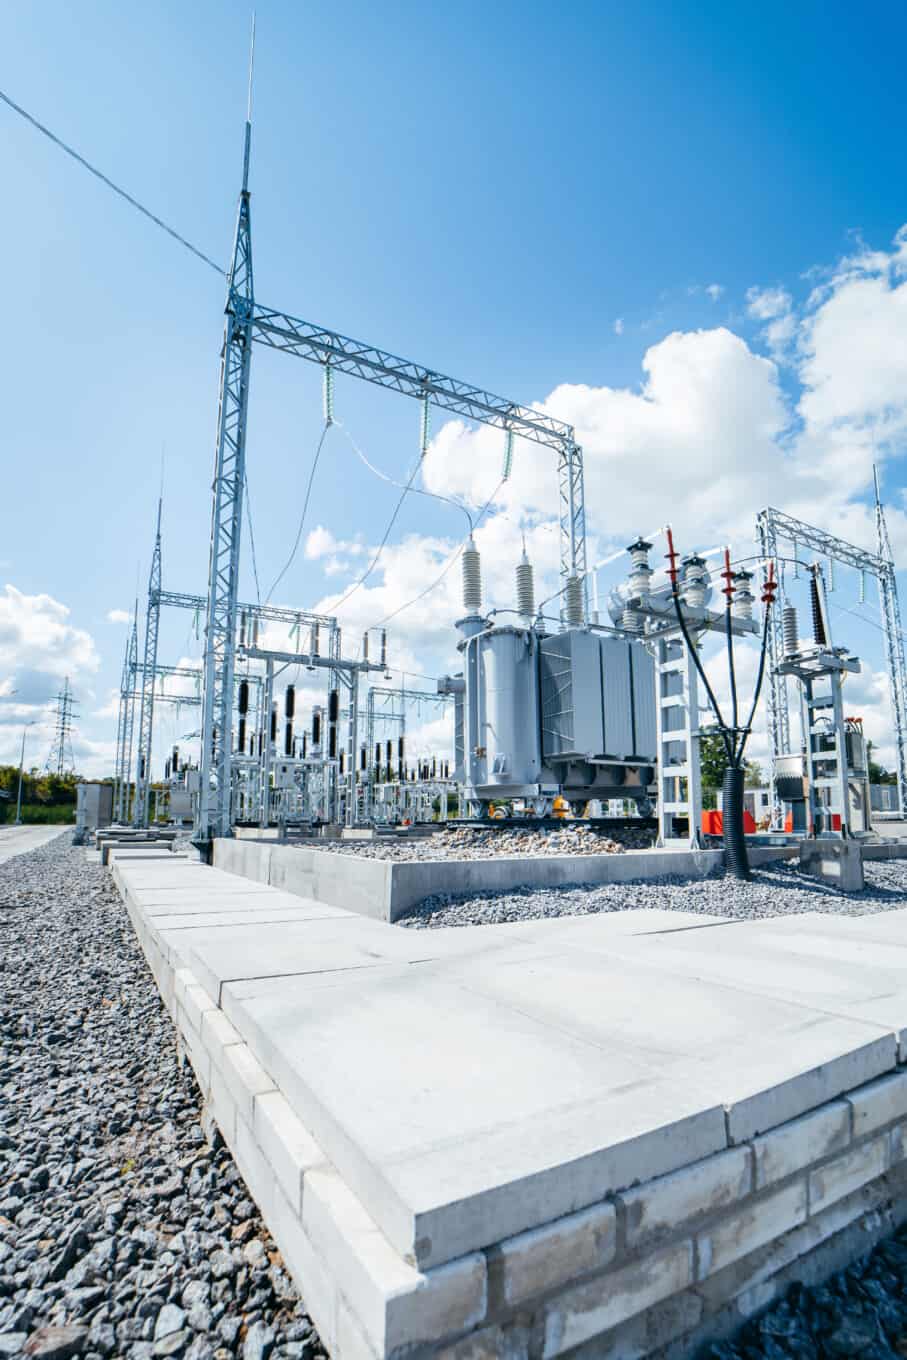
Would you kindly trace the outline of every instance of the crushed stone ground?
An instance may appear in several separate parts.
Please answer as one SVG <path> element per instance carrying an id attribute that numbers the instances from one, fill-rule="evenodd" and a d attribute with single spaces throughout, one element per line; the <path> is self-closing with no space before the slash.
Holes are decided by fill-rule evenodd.
<path id="1" fill-rule="evenodd" d="M 701 879 L 669 877 L 620 883 L 590 884 L 551 888 L 525 887 L 496 893 L 438 894 L 428 897 L 395 923 L 408 929 L 492 924 L 648 908 L 692 912 L 740 920 L 757 919 L 810 912 L 855 916 L 907 907 L 907 861 L 869 861 L 865 866 L 866 889 L 859 894 L 846 894 L 803 873 L 795 866 L 782 860 L 753 870 L 750 882 L 740 882 L 719 871 Z"/>
<path id="2" fill-rule="evenodd" d="M 207 1145 L 199 1120 L 202 1099 L 190 1067 L 178 1068 L 174 1031 L 109 872 L 87 862 L 68 832 L 53 843 L 0 864 L 0 1357 L 20 1354 L 25 1344 L 35 1356 L 143 1360 L 170 1355 L 190 1360 L 315 1360 L 324 1350 L 227 1148 Z"/>

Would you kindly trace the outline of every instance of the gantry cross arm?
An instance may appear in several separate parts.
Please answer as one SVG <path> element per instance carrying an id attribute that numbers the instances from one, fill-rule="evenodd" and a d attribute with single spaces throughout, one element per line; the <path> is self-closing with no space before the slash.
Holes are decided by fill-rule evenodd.
<path id="1" fill-rule="evenodd" d="M 260 621 L 307 625 L 317 624 L 329 630 L 336 627 L 336 617 L 267 604 L 249 604 L 237 603 L 236 610 L 238 614 L 244 613 L 249 617 L 257 617 Z M 203 610 L 206 605 L 206 597 L 177 592 L 160 590 L 156 596 L 162 606 L 181 608 L 192 610 Z"/>
<path id="2" fill-rule="evenodd" d="M 757 528 L 761 529 L 764 524 L 769 534 L 806 547 L 822 556 L 834 559 L 857 570 L 878 574 L 890 567 L 890 563 L 875 553 L 868 551 L 769 506 L 758 517 Z"/>
<path id="3" fill-rule="evenodd" d="M 434 405 L 471 420 L 506 430 L 512 430 L 514 434 L 560 451 L 576 448 L 574 427 L 542 412 L 514 403 L 467 383 L 440 374 L 417 363 L 400 358 L 378 348 L 256 304 L 253 310 L 251 339 L 270 347 L 419 399 L 426 398 Z"/>

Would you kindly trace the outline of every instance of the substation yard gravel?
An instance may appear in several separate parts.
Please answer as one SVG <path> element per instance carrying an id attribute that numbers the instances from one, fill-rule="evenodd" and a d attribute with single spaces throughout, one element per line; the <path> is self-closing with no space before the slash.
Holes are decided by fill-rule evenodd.
<path id="1" fill-rule="evenodd" d="M 547 829 L 524 828 L 488 829 L 473 827 L 459 827 L 435 831 L 428 835 L 416 833 L 408 840 L 406 834 L 373 840 L 347 840 L 318 843 L 315 848 L 370 858 L 408 862 L 449 859 L 466 860 L 490 859 L 502 856 L 550 856 L 616 854 L 629 849 L 647 849 L 654 843 L 655 831 L 650 827 L 625 827 L 601 832 L 581 825 L 567 824 L 562 827 Z"/>
<path id="2" fill-rule="evenodd" d="M 750 882 L 737 881 L 720 871 L 702 879 L 671 877 L 618 883 L 577 885 L 552 888 L 525 887 L 498 893 L 482 892 L 465 895 L 438 894 L 427 898 L 395 923 L 407 928 L 430 928 L 501 923 L 612 912 L 642 908 L 667 909 L 744 920 L 812 912 L 856 916 L 907 907 L 907 861 L 870 862 L 865 865 L 866 888 L 859 894 L 846 894 L 800 872 L 796 866 L 781 861 L 753 870 Z"/>
<path id="3" fill-rule="evenodd" d="M 201 1096 L 190 1067 L 178 1068 L 174 1031 L 111 877 L 101 866 L 88 865 L 68 834 L 48 846 L 10 859 L 0 870 L 0 1355 L 32 1354 L 45 1360 L 176 1357 L 192 1360 L 311 1360 L 326 1354 L 231 1158 L 218 1137 L 210 1147 L 200 1126 Z"/>

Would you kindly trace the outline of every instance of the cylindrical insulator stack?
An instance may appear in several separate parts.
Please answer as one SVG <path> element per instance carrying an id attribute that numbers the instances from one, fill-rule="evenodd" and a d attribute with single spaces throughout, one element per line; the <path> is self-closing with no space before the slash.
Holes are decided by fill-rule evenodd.
<path id="1" fill-rule="evenodd" d="M 320 707 L 313 708 L 312 723 L 312 741 L 313 747 L 316 751 L 321 744 L 322 711 Z"/>
<path id="2" fill-rule="evenodd" d="M 810 595 L 812 614 L 814 638 L 816 644 L 822 646 L 827 645 L 826 633 L 820 604 L 818 583 L 816 574 L 814 571 L 810 578 Z"/>
<path id="3" fill-rule="evenodd" d="M 386 780 L 391 781 L 393 777 L 393 743 L 389 738 L 386 742 L 385 752 L 386 758 Z"/>
<path id="4" fill-rule="evenodd" d="M 386 667 L 387 663 L 387 634 L 385 629 L 382 629 L 381 634 L 381 640 L 380 663 L 382 667 Z"/>
<path id="5" fill-rule="evenodd" d="M 481 561 L 479 553 L 471 533 L 467 545 L 463 552 L 462 566 L 463 605 L 468 614 L 476 614 L 480 611 L 482 602 Z"/>
<path id="6" fill-rule="evenodd" d="M 328 719 L 329 725 L 328 734 L 329 758 L 333 759 L 337 756 L 338 744 L 339 698 L 339 691 L 334 688 L 329 691 L 328 700 Z"/>
<path id="7" fill-rule="evenodd" d="M 363 745 L 360 749 L 360 770 L 364 773 L 367 769 L 367 748 Z"/>
<path id="8" fill-rule="evenodd" d="M 170 776 L 171 764 L 169 757 L 165 763 L 165 771 L 164 776 L 165 780 L 169 780 Z"/>
<path id="9" fill-rule="evenodd" d="M 244 716 L 248 713 L 249 701 L 249 685 L 247 680 L 243 679 L 240 683 L 238 693 L 238 710 L 240 715 Z"/>
<path id="10" fill-rule="evenodd" d="M 643 627 L 643 619 L 628 606 L 624 608 L 621 617 L 621 626 L 624 631 L 630 633 L 638 633 L 642 631 Z"/>
<path id="11" fill-rule="evenodd" d="M 241 715 L 238 721 L 238 727 L 237 746 L 239 754 L 245 754 L 246 734 L 246 717 Z"/>
<path id="12" fill-rule="evenodd" d="M 251 632 L 252 636 L 252 647 L 257 649 L 259 638 L 259 620 L 257 615 L 253 616 Z"/>
<path id="13" fill-rule="evenodd" d="M 790 604 L 784 604 L 782 611 L 782 627 L 784 652 L 786 656 L 793 656 L 799 651 L 798 621 L 796 608 Z"/>
<path id="14" fill-rule="evenodd" d="M 316 620 L 311 627 L 310 644 L 310 651 L 313 656 L 319 656 L 320 636 L 320 631 L 319 624 Z"/>
<path id="15" fill-rule="evenodd" d="M 705 604 L 708 581 L 708 576 L 705 560 L 697 554 L 692 554 L 682 561 L 682 578 L 681 591 L 684 602 L 691 608 L 703 608 Z"/>
<path id="16" fill-rule="evenodd" d="M 535 603 L 533 567 L 529 560 L 524 547 L 521 558 L 516 569 L 516 580 L 517 612 L 524 618 L 531 621 L 535 614 Z"/>
<path id="17" fill-rule="evenodd" d="M 302 734 L 301 743 L 301 755 L 304 760 L 307 757 L 308 733 L 304 730 Z"/>
<path id="18" fill-rule="evenodd" d="M 284 750 L 286 758 L 292 758 L 294 751 L 293 722 L 292 718 L 288 716 L 285 721 L 285 737 Z"/>
<path id="19" fill-rule="evenodd" d="M 381 744 L 379 742 L 375 744 L 374 757 L 374 777 L 376 782 L 380 782 L 381 778 Z"/>
<path id="20" fill-rule="evenodd" d="M 446 781 L 449 777 L 449 762 L 445 760 L 443 767 L 443 776 Z"/>
<path id="21" fill-rule="evenodd" d="M 565 622 L 571 626 L 582 626 L 584 615 L 583 586 L 582 580 L 578 575 L 572 574 L 567 579 L 564 594 L 565 607 L 564 612 Z"/>
<path id="22" fill-rule="evenodd" d="M 342 749 L 339 754 L 339 762 L 338 760 L 339 773 L 341 776 L 345 774 L 345 753 Z"/>
<path id="23" fill-rule="evenodd" d="M 398 775 L 401 780 L 405 779 L 405 738 L 401 735 L 398 739 Z"/>
<path id="24" fill-rule="evenodd" d="M 176 744 L 173 748 L 171 760 L 171 770 L 174 774 L 178 772 L 179 768 L 179 748 Z"/>
<path id="25" fill-rule="evenodd" d="M 292 719 L 295 714 L 295 687 L 292 683 L 286 686 L 285 697 L 285 718 Z"/>
<path id="26" fill-rule="evenodd" d="M 270 718 L 270 742 L 276 745 L 277 735 L 278 711 L 276 701 L 272 706 Z"/>
<path id="27" fill-rule="evenodd" d="M 627 548 L 631 561 L 631 566 L 627 586 L 630 596 L 644 601 L 648 598 L 652 574 L 652 570 L 649 564 L 648 555 L 653 545 L 640 537 Z"/>
<path id="28" fill-rule="evenodd" d="M 362 656 L 363 660 L 368 661 L 369 657 L 369 635 L 368 631 L 363 632 L 362 647 Z"/>
<path id="29" fill-rule="evenodd" d="M 753 616 L 754 597 L 751 586 L 753 577 L 752 573 L 746 570 L 741 570 L 735 574 L 734 579 L 735 590 L 732 609 L 735 616 L 744 620 L 751 620 Z"/>
<path id="30" fill-rule="evenodd" d="M 246 612 L 242 611 L 240 616 L 239 639 L 239 647 L 244 648 L 246 644 L 247 628 L 247 619 Z"/>
<path id="31" fill-rule="evenodd" d="M 433 756 L 431 762 L 431 777 L 433 780 L 436 776 L 437 764 L 436 757 Z"/>

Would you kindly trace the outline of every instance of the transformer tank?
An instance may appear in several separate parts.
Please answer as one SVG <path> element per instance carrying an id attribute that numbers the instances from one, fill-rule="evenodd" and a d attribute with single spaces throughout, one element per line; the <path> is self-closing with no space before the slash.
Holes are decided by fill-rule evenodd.
<path id="1" fill-rule="evenodd" d="M 547 811 L 558 794 L 580 807 L 589 799 L 631 798 L 647 812 L 656 757 L 654 660 L 637 640 L 579 624 L 548 635 L 540 622 L 529 619 L 532 591 L 525 556 L 518 570 L 519 623 L 496 623 L 482 616 L 478 554 L 471 544 L 464 556 L 464 602 L 471 611 L 457 623 L 463 672 L 439 681 L 439 690 L 455 697 L 455 777 L 464 784 L 466 797 L 484 809 L 493 801 L 526 800 L 540 813 Z"/>

